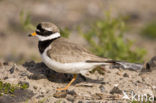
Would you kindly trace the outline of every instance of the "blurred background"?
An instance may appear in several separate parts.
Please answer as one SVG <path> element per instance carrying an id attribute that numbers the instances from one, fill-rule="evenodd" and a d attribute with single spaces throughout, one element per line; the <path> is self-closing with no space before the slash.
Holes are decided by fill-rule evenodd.
<path id="1" fill-rule="evenodd" d="M 27 37 L 27 34 L 31 33 L 39 22 L 46 21 L 55 23 L 61 30 L 62 35 L 68 38 L 72 41 L 79 43 L 89 49 L 93 53 L 102 57 L 108 57 L 114 59 L 132 62 L 142 63 L 150 58 L 156 54 L 156 0 L 45 0 L 0 0 L 0 38 L 0 59 L 6 61 L 12 61 L 18 63 L 23 63 L 30 60 L 41 61 L 38 50 L 36 38 L 31 38 Z"/>

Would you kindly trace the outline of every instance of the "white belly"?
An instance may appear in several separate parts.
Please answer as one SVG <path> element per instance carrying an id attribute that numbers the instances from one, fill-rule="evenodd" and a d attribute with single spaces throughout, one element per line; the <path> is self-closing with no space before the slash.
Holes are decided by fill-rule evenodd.
<path id="1" fill-rule="evenodd" d="M 101 64 L 97 63 L 90 63 L 82 62 L 68 63 L 63 63 L 57 62 L 54 60 L 48 57 L 46 53 L 47 50 L 45 50 L 43 54 L 41 56 L 43 60 L 44 63 L 51 69 L 57 72 L 64 73 L 66 73 L 79 74 L 79 73 L 84 74 L 91 70 L 97 66 Z"/>

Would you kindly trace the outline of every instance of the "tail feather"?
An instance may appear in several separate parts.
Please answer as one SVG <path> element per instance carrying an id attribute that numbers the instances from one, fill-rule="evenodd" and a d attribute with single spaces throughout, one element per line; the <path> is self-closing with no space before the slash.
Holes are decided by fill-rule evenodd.
<path id="1" fill-rule="evenodd" d="M 110 63 L 112 65 L 108 65 L 111 66 L 108 68 L 114 69 L 118 68 L 132 70 L 137 71 L 141 71 L 141 72 L 145 70 L 146 72 L 147 70 L 150 71 L 153 69 L 151 68 L 156 68 L 156 56 L 155 56 L 150 59 L 152 60 L 150 60 L 144 64 L 132 63 L 120 61 L 112 60 L 99 61 L 95 61 L 89 60 L 85 62 L 92 63 L 103 63 L 102 67 L 104 64 L 104 67 L 106 63 Z"/>
<path id="2" fill-rule="evenodd" d="M 89 60 L 85 62 L 92 63 L 105 63 L 103 64 L 108 63 L 112 64 L 110 66 L 111 70 L 112 69 L 118 68 L 131 70 L 140 71 L 142 70 L 144 65 L 142 64 L 133 63 L 118 61 L 114 60 L 100 61 L 95 61 Z"/>
<path id="3" fill-rule="evenodd" d="M 87 60 L 86 62 L 89 63 L 113 63 L 111 64 L 116 63 L 118 62 L 114 60 L 112 60 L 100 61 Z"/>
<path id="4" fill-rule="evenodd" d="M 115 65 L 112 65 L 111 69 L 112 68 L 117 68 L 118 66 L 118 68 L 132 70 L 137 71 L 141 71 L 143 69 L 144 65 L 142 64 L 133 63 L 125 62 L 117 61 Z"/>

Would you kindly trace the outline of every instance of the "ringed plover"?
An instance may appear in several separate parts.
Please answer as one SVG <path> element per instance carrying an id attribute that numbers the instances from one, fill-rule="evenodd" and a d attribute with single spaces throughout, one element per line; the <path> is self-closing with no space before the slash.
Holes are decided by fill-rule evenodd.
<path id="1" fill-rule="evenodd" d="M 63 73 L 67 73 L 74 74 L 74 76 L 73 78 L 65 88 L 60 88 L 57 90 L 65 90 L 76 80 L 77 74 L 84 74 L 90 71 L 98 66 L 105 65 L 110 65 L 115 62 L 111 60 L 106 58 L 102 58 L 95 55 L 91 53 L 86 49 L 82 46 L 78 44 L 74 43 L 67 39 L 62 37 L 58 28 L 55 24 L 48 22 L 42 22 L 37 25 L 36 30 L 34 33 L 29 34 L 29 36 L 34 36 L 38 37 L 39 40 L 38 45 L 39 51 L 43 61 L 49 68 L 57 72 Z"/>

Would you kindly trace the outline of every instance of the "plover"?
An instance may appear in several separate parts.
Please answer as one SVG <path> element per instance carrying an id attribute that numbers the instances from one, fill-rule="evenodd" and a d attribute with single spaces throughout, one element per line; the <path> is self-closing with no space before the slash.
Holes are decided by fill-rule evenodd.
<path id="1" fill-rule="evenodd" d="M 76 80 L 77 74 L 84 74 L 90 71 L 98 66 L 105 65 L 110 65 L 115 62 L 111 60 L 106 58 L 102 58 L 95 55 L 90 52 L 85 48 L 82 46 L 78 44 L 74 43 L 67 39 L 62 37 L 58 28 L 55 24 L 48 22 L 42 22 L 37 25 L 36 30 L 34 33 L 29 34 L 29 36 L 34 36 L 38 37 L 39 40 L 38 45 L 39 51 L 43 61 L 49 68 L 57 72 L 63 73 L 67 73 L 74 74 L 74 76 L 73 78 L 65 88 L 60 88 L 57 90 L 65 90 Z"/>

